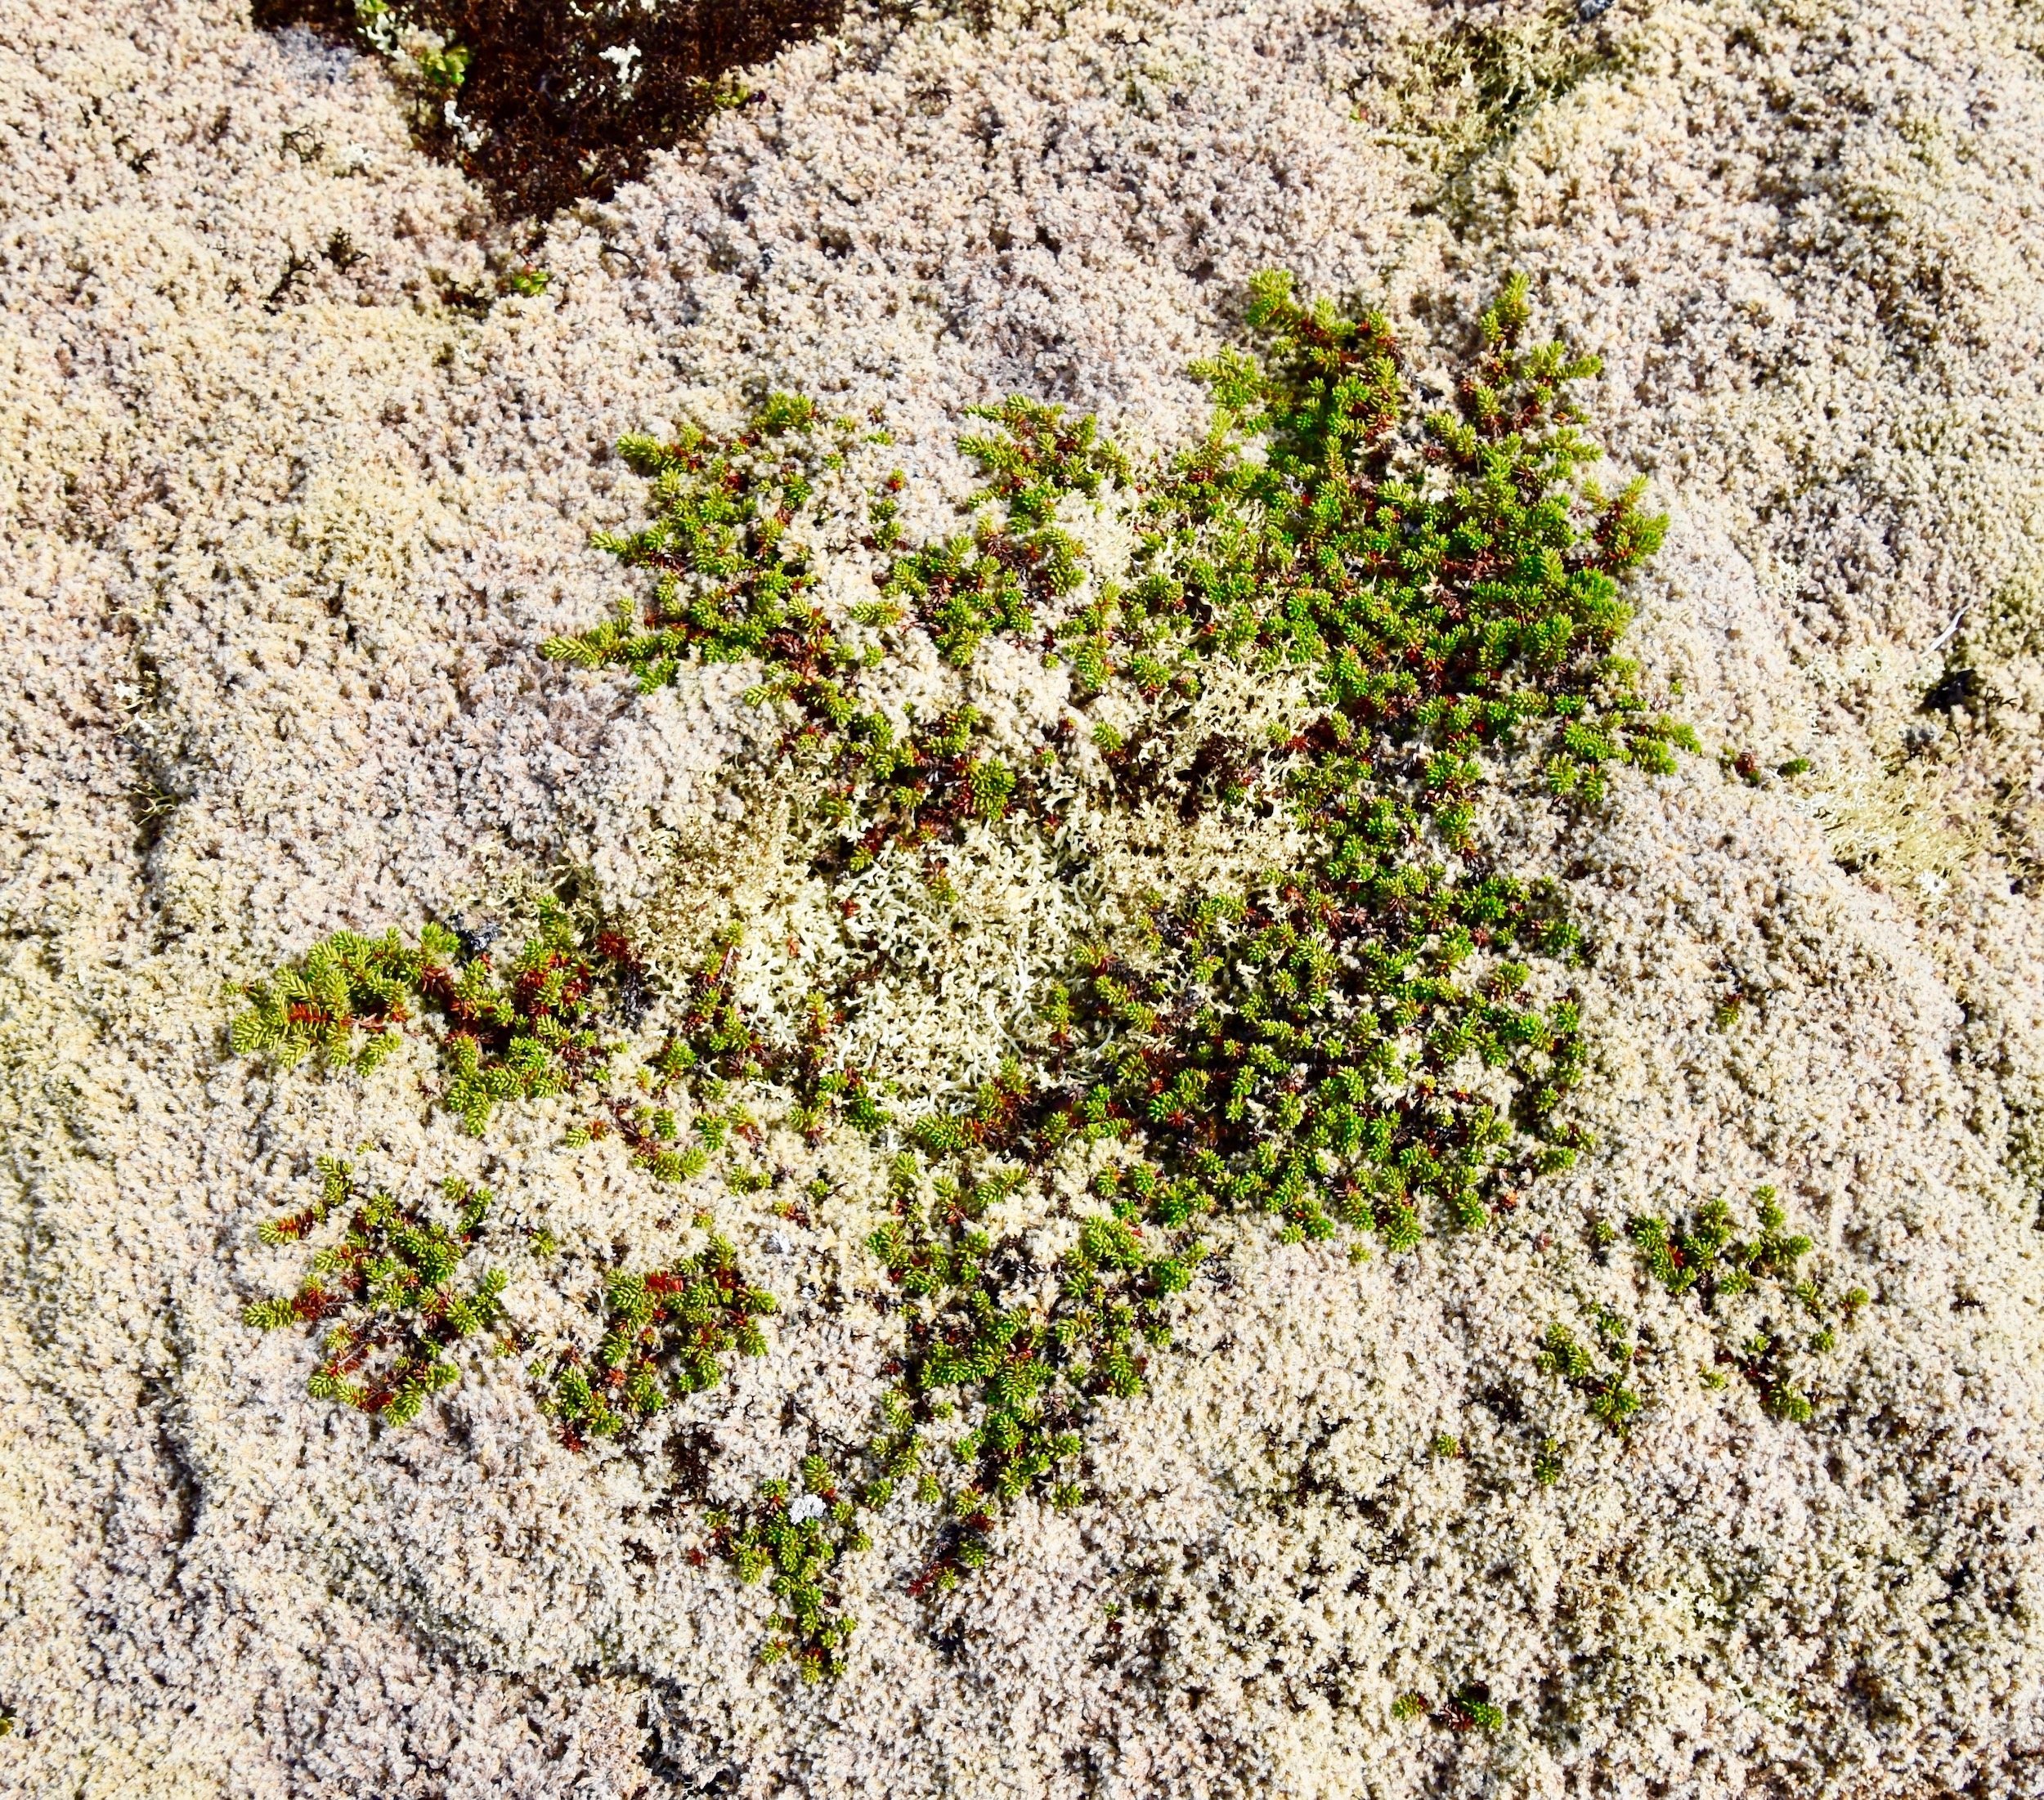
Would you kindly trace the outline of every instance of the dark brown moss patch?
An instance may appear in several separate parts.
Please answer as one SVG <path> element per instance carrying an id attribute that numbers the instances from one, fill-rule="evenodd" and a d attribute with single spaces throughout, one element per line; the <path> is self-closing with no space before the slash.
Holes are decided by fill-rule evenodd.
<path id="1" fill-rule="evenodd" d="M 724 78 L 834 24 L 839 0 L 663 0 L 651 11 L 638 0 L 253 0 L 253 23 L 267 29 L 301 24 L 361 44 L 390 58 L 413 104 L 415 128 L 423 142 L 486 185 L 505 215 L 544 217 L 580 198 L 603 198 L 642 172 L 651 154 L 697 132 L 717 106 L 740 98 Z"/>

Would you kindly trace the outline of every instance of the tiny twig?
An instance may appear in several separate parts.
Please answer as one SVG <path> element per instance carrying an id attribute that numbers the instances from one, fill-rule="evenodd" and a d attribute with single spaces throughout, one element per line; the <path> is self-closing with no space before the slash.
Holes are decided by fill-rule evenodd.
<path id="1" fill-rule="evenodd" d="M 1947 623 L 1944 628 L 1928 647 L 1930 651 L 1935 652 L 1954 636 L 1958 627 L 1972 607 L 1973 602 L 1970 601 L 1960 607 Z"/>

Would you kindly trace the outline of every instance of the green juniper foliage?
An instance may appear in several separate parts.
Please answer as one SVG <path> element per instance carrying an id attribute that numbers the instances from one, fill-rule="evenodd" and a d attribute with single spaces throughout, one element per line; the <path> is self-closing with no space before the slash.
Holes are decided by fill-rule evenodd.
<path id="1" fill-rule="evenodd" d="M 1536 1357 L 1538 1367 L 1583 1395 L 1593 1415 L 1614 1433 L 1623 1435 L 1642 1404 L 1641 1396 L 1627 1385 L 1627 1374 L 1636 1352 L 1625 1340 L 1622 1323 L 1607 1315 L 1598 1322 L 1607 1328 L 1597 1333 L 1605 1365 L 1600 1368 L 1592 1350 L 1579 1342 L 1568 1328 L 1558 1322 L 1550 1324 Z"/>
<path id="2" fill-rule="evenodd" d="M 873 970 L 854 953 L 796 1008 L 756 1017 L 745 1001 L 744 959 L 778 955 L 734 920 L 664 992 L 668 1032 L 626 1080 L 595 1033 L 602 1005 L 652 979 L 622 940 L 551 911 L 505 974 L 433 926 L 418 944 L 338 938 L 256 992 L 236 1047 L 356 1062 L 428 1009 L 440 1015 L 445 1102 L 478 1131 L 498 1102 L 574 1092 L 573 1145 L 612 1137 L 652 1179 L 755 1191 L 776 1179 L 755 1159 L 766 1126 L 787 1125 L 820 1149 L 840 1132 L 893 1154 L 887 1209 L 865 1241 L 902 1335 L 868 1440 L 710 1517 L 708 1548 L 782 1601 L 769 1651 L 813 1679 L 840 1668 L 850 1632 L 836 1571 L 883 1510 L 928 1527 L 917 1592 L 949 1589 L 992 1555 L 1002 1515 L 1030 1498 L 1069 1507 L 1084 1495 L 1088 1441 L 1120 1403 L 1141 1392 L 1199 1285 L 1213 1220 L 1261 1219 L 1291 1242 L 1345 1238 L 1352 1258 L 1486 1232 L 1588 1144 L 1561 1105 L 1587 1061 L 1575 979 L 1581 947 L 1556 892 L 1490 862 L 1477 811 L 1513 748 L 1531 749 L 1548 804 L 1594 808 L 1620 765 L 1662 775 L 1693 739 L 1644 705 L 1618 645 L 1630 617 L 1621 585 L 1661 539 L 1638 483 L 1605 494 L 1572 392 L 1598 365 L 1529 338 L 1526 284 L 1516 277 L 1480 320 L 1481 345 L 1446 406 L 1419 408 L 1389 323 L 1300 302 L 1275 274 L 1254 284 L 1247 349 L 1203 367 L 1217 405 L 1207 435 L 1169 460 L 1135 464 L 1086 419 L 1020 397 L 982 410 L 969 528 L 921 546 L 904 544 L 899 471 L 861 492 L 850 472 L 881 434 L 774 394 L 735 435 L 625 439 L 619 453 L 649 484 L 648 523 L 605 543 L 646 584 L 610 619 L 544 647 L 557 661 L 660 688 L 693 661 L 756 665 L 751 700 L 779 721 L 782 784 L 807 808 L 803 853 L 851 927 L 859 875 L 890 857 L 921 867 L 938 905 L 952 903 L 946 861 L 961 840 L 1042 834 L 1085 892 L 1087 849 L 1063 814 L 1168 790 L 1189 819 L 1208 808 L 1289 814 L 1306 851 L 1228 889 L 1151 897 L 1132 918 L 1100 915 L 1069 964 L 1037 982 L 1034 1020 L 963 1104 L 908 1094 L 840 1048 Z M 641 1431 L 760 1342 L 758 1319 L 773 1309 L 714 1234 L 707 1250 L 648 1275 L 613 1274 L 601 1342 L 540 1359 L 531 1374 L 570 1444 Z M 1073 705 L 1020 750 L 968 704 L 917 715 L 889 685 L 906 652 L 967 667 L 993 638 L 1069 668 Z M 1656 1279 L 1714 1306 L 1742 1279 L 1787 1280 L 1809 1247 L 1764 1212 L 1759 1236 L 1737 1243 L 1719 1219 L 1633 1228 Z M 1225 662 L 1303 681 L 1310 699 L 1260 745 L 1178 749 L 1187 708 Z M 1541 1365 L 1617 1433 L 1643 1406 L 1629 1327 L 1600 1312 L 1583 1341 L 1558 1320 L 1540 1347 Z M 1136 534 L 1125 580 L 1099 577 L 1071 526 L 1094 507 L 1112 507 Z M 1778 1319 L 1746 1361 L 1783 1418 L 1805 1416 Z M 874 598 L 848 607 L 826 598 L 824 568 L 839 553 L 869 558 Z M 1006 1222 L 1020 1200 L 1061 1221 L 1069 1247 L 1048 1260 Z M 1472 1687 L 1437 1709 L 1449 1723 L 1495 1729 L 1499 1710 Z M 1537 1484 L 1559 1480 L 1562 1456 L 1549 1437 L 1532 1460 Z M 1084 1159 L 1086 1192 L 1053 1180 Z"/>
<path id="3" fill-rule="evenodd" d="M 444 1353 L 459 1341 L 495 1327 L 505 1352 L 524 1341 L 501 1304 L 508 1277 L 492 1268 L 465 1294 L 455 1280 L 466 1258 L 482 1251 L 495 1196 L 455 1177 L 441 1184 L 451 1220 L 436 1220 L 379 1191 L 363 1195 L 347 1162 L 320 1157 L 321 1196 L 312 1206 L 259 1227 L 262 1242 L 277 1246 L 307 1238 L 336 1213 L 349 1221 L 341 1242 L 316 1254 L 312 1271 L 294 1294 L 251 1303 L 244 1319 L 258 1330 L 332 1322 L 323 1339 L 324 1358 L 307 1383 L 313 1395 L 353 1405 L 397 1425 L 410 1422 L 429 1395 L 454 1382 L 459 1372 Z M 542 1410 L 558 1418 L 571 1445 L 627 1431 L 660 1413 L 671 1399 L 716 1385 L 728 1354 L 761 1355 L 766 1346 L 758 1321 L 779 1310 L 773 1297 L 744 1277 L 732 1245 L 713 1233 L 702 1253 L 645 1274 L 614 1271 L 605 1287 L 605 1334 L 592 1355 L 574 1349 L 531 1365 Z M 533 1228 L 511 1238 L 542 1260 L 558 1247 L 549 1232 Z"/>
<path id="4" fill-rule="evenodd" d="M 335 1207 L 346 1208 L 354 1194 L 352 1166 L 331 1157 L 320 1157 L 315 1163 L 322 1181 L 320 1198 L 301 1211 L 279 1219 L 263 1221 L 258 1228 L 259 1240 L 266 1245 L 275 1246 L 303 1238 L 315 1227 L 324 1224 Z"/>
<path id="5" fill-rule="evenodd" d="M 1493 1732 L 1504 1729 L 1505 1712 L 1490 1700 L 1489 1686 L 1478 1681 L 1462 1683 L 1438 1706 L 1418 1692 L 1406 1692 L 1395 1698 L 1390 1708 L 1392 1718 L 1401 1721 L 1424 1718 L 1451 1730 L 1461 1731 L 1478 1729 Z"/>
<path id="6" fill-rule="evenodd" d="M 946 660 L 966 668 L 989 631 L 1029 634 L 1037 626 L 1039 610 L 1083 584 L 1078 544 L 1054 522 L 1067 496 L 1097 497 L 1105 481 L 1129 481 L 1132 470 L 1119 450 L 1100 436 L 1091 418 L 1067 422 L 1060 410 L 1014 396 L 999 406 L 972 408 L 971 414 L 1001 426 L 1001 436 L 966 437 L 960 448 L 979 462 L 988 478 L 974 503 L 981 517 L 975 530 L 898 559 L 881 588 L 884 596 L 900 602 L 921 623 Z"/>
<path id="7" fill-rule="evenodd" d="M 541 1098 L 603 1077 L 607 1057 L 589 1024 L 594 991 L 605 974 L 620 974 L 630 960 L 622 943 L 607 937 L 585 951 L 567 915 L 549 906 L 542 909 L 539 934 L 522 947 L 500 978 L 486 951 L 455 969 L 433 971 L 437 980 L 426 992 L 442 1007 L 447 1023 L 441 1050 L 449 1077 L 443 1101 L 474 1135 L 482 1135 L 494 1105 L 504 1099 Z"/>
<path id="8" fill-rule="evenodd" d="M 619 456 L 652 482 L 652 522 L 630 535 L 599 535 L 597 542 L 630 566 L 653 571 L 656 586 L 642 609 L 624 601 L 614 618 L 583 634 L 548 640 L 544 653 L 590 669 L 614 665 L 630 669 L 647 692 L 672 682 L 685 658 L 728 663 L 757 657 L 777 673 L 776 690 L 822 704 L 860 659 L 832 634 L 815 595 L 818 575 L 791 525 L 844 454 L 839 437 L 821 437 L 814 405 L 807 400 L 776 394 L 734 441 L 718 444 L 693 427 L 667 445 L 644 437 L 625 437 L 617 445 Z"/>
<path id="9" fill-rule="evenodd" d="M 1489 1687 L 1481 1682 L 1468 1682 L 1459 1687 L 1442 1709 L 1444 1722 L 1456 1729 L 1480 1729 L 1493 1732 L 1501 1730 L 1504 1723 L 1504 1711 L 1490 1701 Z"/>

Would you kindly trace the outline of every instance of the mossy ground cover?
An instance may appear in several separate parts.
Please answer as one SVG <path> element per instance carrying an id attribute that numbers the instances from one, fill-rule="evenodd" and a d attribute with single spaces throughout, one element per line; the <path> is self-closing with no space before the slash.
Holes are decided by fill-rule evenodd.
<path id="1" fill-rule="evenodd" d="M 883 1165 L 885 1200 L 864 1245 L 900 1337 L 863 1443 L 704 1516 L 704 1548 L 781 1601 L 765 1651 L 818 1679 L 841 1668 L 853 1631 L 837 1573 L 891 1509 L 923 1508 L 918 1592 L 949 1589 L 996 1554 L 1007 1511 L 1085 1501 L 1088 1448 L 1150 1381 L 1230 1225 L 1358 1258 L 1490 1232 L 1589 1146 L 1564 1104 L 1589 1066 L 1580 987 L 1585 947 L 1554 889 L 1513 875 L 1487 851 L 1481 809 L 1507 768 L 1540 771 L 1534 803 L 1586 820 L 1620 766 L 1665 777 L 1690 734 L 1645 704 L 1620 646 L 1630 618 L 1624 586 L 1662 536 L 1637 484 L 1606 490 L 1574 392 L 1598 364 L 1531 338 L 1526 283 L 1514 279 L 1488 310 L 1450 405 L 1420 410 L 1388 321 L 1302 302 L 1277 273 L 1253 287 L 1252 343 L 1201 368 L 1216 405 L 1206 435 L 1170 456 L 1138 461 L 1087 420 L 1020 398 L 988 409 L 966 447 L 984 472 L 959 532 L 905 544 L 899 472 L 872 473 L 885 433 L 775 395 L 736 432 L 626 439 L 620 453 L 650 483 L 648 523 L 606 544 L 643 584 L 613 616 L 545 647 L 568 670 L 621 670 L 651 692 L 702 661 L 757 669 L 748 698 L 780 723 L 776 777 L 800 798 L 797 853 L 850 927 L 856 882 L 877 868 L 911 870 L 935 908 L 961 908 L 954 862 L 1031 835 L 1065 846 L 1059 880 L 1091 892 L 1080 815 L 1105 817 L 1163 791 L 1179 813 L 1288 822 L 1304 853 L 1218 888 L 1181 880 L 1094 913 L 1065 965 L 1038 972 L 1029 1021 L 962 1098 L 921 1091 L 843 1048 L 868 967 L 762 1009 L 737 977 L 748 921 L 732 919 L 691 969 L 665 979 L 593 908 L 548 907 L 532 939 L 505 960 L 432 923 L 416 938 L 338 937 L 258 988 L 232 1034 L 240 1051 L 370 1068 L 408 1028 L 437 1042 L 445 1104 L 480 1133 L 501 1103 L 564 1097 L 572 1146 L 616 1136 L 647 1180 L 687 1189 L 706 1247 L 653 1269 L 612 1269 L 589 1338 L 530 1364 L 540 1404 L 570 1445 L 657 1434 L 737 1354 L 758 1351 L 776 1301 L 717 1231 L 715 1210 L 768 1184 L 755 1153 L 769 1127 Z M 1724 1354 L 1786 1425 L 1811 1417 L 1797 1373 L 1865 1299 L 1828 1300 L 1795 1271 L 1808 1249 L 1768 1193 L 1748 1235 L 1724 1211 L 1602 1229 L 1595 1247 L 1720 1319 Z M 500 1276 L 452 1297 L 475 1227 L 434 1225 L 377 1202 L 337 1252 L 402 1367 L 389 1391 L 420 1397 L 450 1377 L 442 1353 L 504 1289 Z M 972 705 L 904 706 L 894 672 L 923 651 L 961 671 L 998 638 L 1069 678 L 1054 720 L 1003 735 Z M 1622 1434 L 1645 1404 L 1626 1322 L 1604 1310 L 1549 1324 L 1539 1354 L 1560 1395 Z M 1188 710 L 1230 669 L 1297 681 L 1303 700 L 1257 738 L 1186 738 Z M 856 543 L 871 562 L 872 599 L 831 601 L 828 544 Z M 1107 513 L 1129 534 L 1125 568 L 1094 568 L 1079 521 Z M 365 1403 L 336 1387 L 363 1337 L 328 1352 L 316 1390 Z M 325 1316 L 300 1296 L 257 1305 L 255 1323 Z M 1566 1475 L 1552 1435 L 1528 1447 L 1536 1483 Z M 1048 1262 L 1016 1218 L 1063 1223 Z M 1472 1690 L 1448 1722 L 1485 1724 L 1496 1709 Z M 784 991 L 801 972 L 792 943 L 776 967 Z M 285 1237 L 325 1229 L 315 1207 Z M 372 1406 L 393 1422 L 419 1400 Z"/>

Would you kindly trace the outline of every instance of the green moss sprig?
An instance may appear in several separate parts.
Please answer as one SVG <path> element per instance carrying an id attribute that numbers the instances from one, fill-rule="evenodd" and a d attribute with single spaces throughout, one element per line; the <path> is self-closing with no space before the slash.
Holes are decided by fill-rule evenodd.
<path id="1" fill-rule="evenodd" d="M 1655 1216 L 1634 1216 L 1628 1228 L 1646 1272 L 1672 1296 L 1691 1295 L 1719 1326 L 1715 1362 L 1735 1369 L 1758 1392 L 1767 1411 L 1789 1422 L 1808 1423 L 1815 1413 L 1798 1364 L 1805 1358 L 1824 1355 L 1836 1347 L 1836 1333 L 1827 1320 L 1833 1313 L 1849 1324 L 1867 1302 L 1866 1292 L 1855 1287 L 1833 1301 L 1798 1266 L 1813 1248 L 1809 1236 L 1791 1230 L 1776 1189 L 1763 1185 L 1755 1194 L 1757 1229 L 1741 1233 L 1725 1202 L 1708 1202 L 1686 1226 Z M 1813 1322 L 1816 1329 L 1798 1332 L 1793 1323 L 1801 1318 Z M 1734 1305 L 1740 1296 L 1751 1296 L 1747 1305 Z M 1757 1321 L 1750 1302 L 1760 1302 Z"/>
<path id="2" fill-rule="evenodd" d="M 1798 1262 L 1813 1248 L 1808 1236 L 1787 1232 L 1777 1190 L 1768 1185 L 1756 1192 L 1759 1230 L 1746 1239 L 1737 1237 L 1730 1209 L 1723 1201 L 1707 1202 L 1688 1227 L 1674 1226 L 1656 1216 L 1637 1216 L 1630 1221 L 1629 1232 L 1652 1276 L 1673 1296 L 1695 1291 L 1706 1309 L 1720 1296 L 1748 1292 L 1765 1276 L 1794 1285 Z"/>
<path id="3" fill-rule="evenodd" d="M 1614 1434 L 1625 1436 L 1643 1404 L 1641 1395 L 1628 1384 L 1628 1373 L 1638 1352 L 1628 1341 L 1623 1321 L 1608 1312 L 1599 1312 L 1595 1340 L 1602 1360 L 1558 1320 L 1549 1325 L 1535 1361 L 1542 1371 L 1581 1395 L 1593 1416 Z"/>
<path id="4" fill-rule="evenodd" d="M 1422 1718 L 1452 1731 L 1464 1731 L 1478 1729 L 1494 1733 L 1504 1728 L 1505 1711 L 1493 1702 L 1488 1684 L 1474 1681 L 1462 1682 L 1437 1704 L 1417 1691 L 1404 1692 L 1393 1700 L 1390 1711 L 1394 1720 L 1405 1721 Z"/>
<path id="5" fill-rule="evenodd" d="M 993 631 L 1027 637 L 1037 629 L 1040 609 L 1074 592 L 1087 579 L 1077 542 L 1054 522 L 1068 495 L 1098 499 L 1104 484 L 1131 481 L 1130 463 L 1089 416 L 1068 419 L 1065 410 L 1019 397 L 968 411 L 1000 427 L 998 434 L 961 438 L 959 448 L 979 463 L 987 478 L 970 504 L 984 514 L 976 528 L 898 558 L 881 588 L 885 598 L 903 602 L 925 626 L 946 661 L 969 667 L 981 643 Z"/>
<path id="6" fill-rule="evenodd" d="M 782 1606 L 761 1658 L 768 1663 L 790 1660 L 805 1681 L 812 1682 L 840 1673 L 856 1620 L 841 1608 L 836 1570 L 840 1557 L 870 1548 L 870 1538 L 861 1521 L 862 1507 L 825 1458 L 814 1455 L 803 1461 L 799 1492 L 785 1481 L 769 1482 L 749 1506 L 712 1508 L 708 1518 L 711 1546 L 747 1584 L 765 1577 Z"/>
<path id="7" fill-rule="evenodd" d="M 442 1100 L 473 1135 L 482 1135 L 494 1106 L 507 1099 L 544 1098 L 601 1080 L 607 1070 L 609 1055 L 591 1025 L 600 986 L 631 965 L 623 941 L 605 933 L 587 949 L 566 911 L 550 903 L 541 907 L 539 929 L 519 950 L 500 977 L 486 951 L 459 968 L 433 970 L 423 990 L 440 1005 L 447 1024 L 441 1053 L 449 1078 Z"/>
<path id="8" fill-rule="evenodd" d="M 1127 466 L 1090 419 L 1067 423 L 1060 409 L 1016 400 L 982 411 L 1004 434 L 965 441 L 989 477 L 973 503 L 1002 513 L 971 533 L 896 557 L 880 580 L 880 597 L 835 624 L 818 598 L 815 549 L 796 528 L 826 479 L 843 465 L 850 437 L 799 396 L 773 395 L 736 439 L 719 444 L 692 427 L 670 444 L 628 437 L 618 447 L 628 463 L 652 480 L 653 522 L 630 536 L 599 539 L 629 565 L 656 571 L 652 598 L 585 633 L 549 640 L 545 654 L 585 668 L 625 667 L 647 691 L 673 682 L 684 661 L 758 661 L 766 677 L 747 697 L 787 707 L 792 722 L 783 750 L 799 757 L 818 784 L 821 814 L 846 826 L 819 860 L 833 870 L 857 874 L 896 844 L 913 849 L 943 844 L 975 821 L 995 822 L 1035 799 L 1031 774 L 985 752 L 985 719 L 969 705 L 906 723 L 864 698 L 861 675 L 887 657 L 881 643 L 854 643 L 852 627 L 882 637 L 912 615 L 950 662 L 966 665 L 990 631 L 1029 635 L 1040 598 L 1065 593 L 1082 579 L 1072 540 L 1050 522 L 1065 494 L 1092 495 Z M 885 495 L 872 502 L 870 546 L 890 549 L 899 538 L 894 501 Z"/>
<path id="9" fill-rule="evenodd" d="M 841 678 L 861 662 L 833 632 L 815 598 L 817 576 L 809 546 L 792 527 L 842 456 L 848 434 L 827 427 L 807 398 L 773 394 L 734 439 L 719 444 L 697 427 L 686 426 L 671 442 L 631 435 L 619 441 L 618 454 L 652 484 L 652 520 L 639 531 L 596 539 L 628 566 L 654 572 L 655 589 L 643 607 L 625 602 L 613 618 L 585 633 L 548 639 L 543 654 L 586 668 L 625 667 L 647 692 L 672 682 L 686 658 L 715 663 L 760 659 L 774 668 L 773 692 L 827 711 Z"/>
<path id="10" fill-rule="evenodd" d="M 1213 431 L 1152 499 L 1144 584 L 1152 608 L 1181 608 L 1195 647 L 1221 641 L 1325 670 L 1330 701 L 1377 753 L 1351 752 L 1360 779 L 1403 772 L 1419 778 L 1410 799 L 1392 796 L 1378 840 L 1394 842 L 1428 813 L 1447 843 L 1462 840 L 1477 770 L 1471 759 L 1531 719 L 1553 722 L 1549 779 L 1555 792 L 1599 800 L 1607 765 L 1623 760 L 1665 772 L 1670 745 L 1694 748 L 1686 728 L 1649 714 L 1634 694 L 1636 671 L 1612 652 L 1631 619 L 1618 584 L 1659 546 L 1667 521 L 1643 513 L 1643 480 L 1608 496 L 1581 473 L 1600 457 L 1569 390 L 1600 372 L 1599 359 L 1528 341 L 1528 284 L 1516 275 L 1480 320 L 1483 348 L 1458 385 L 1453 407 L 1414 418 L 1393 331 L 1378 314 L 1356 319 L 1294 299 L 1289 276 L 1274 271 L 1253 284 L 1249 325 L 1267 347 L 1262 357 L 1232 351 L 1204 367 L 1219 405 Z M 1244 436 L 1268 446 L 1261 459 L 1242 454 Z"/>
<path id="11" fill-rule="evenodd" d="M 375 939 L 344 930 L 312 947 L 297 967 L 287 966 L 245 991 L 253 1005 L 234 1019 L 229 1035 L 236 1054 L 263 1054 L 287 1068 L 313 1056 L 329 1065 L 372 1071 L 401 1043 L 401 1027 L 413 1018 L 424 971 L 456 947 L 453 935 L 428 925 L 417 947 L 406 946 L 394 929 Z"/>

